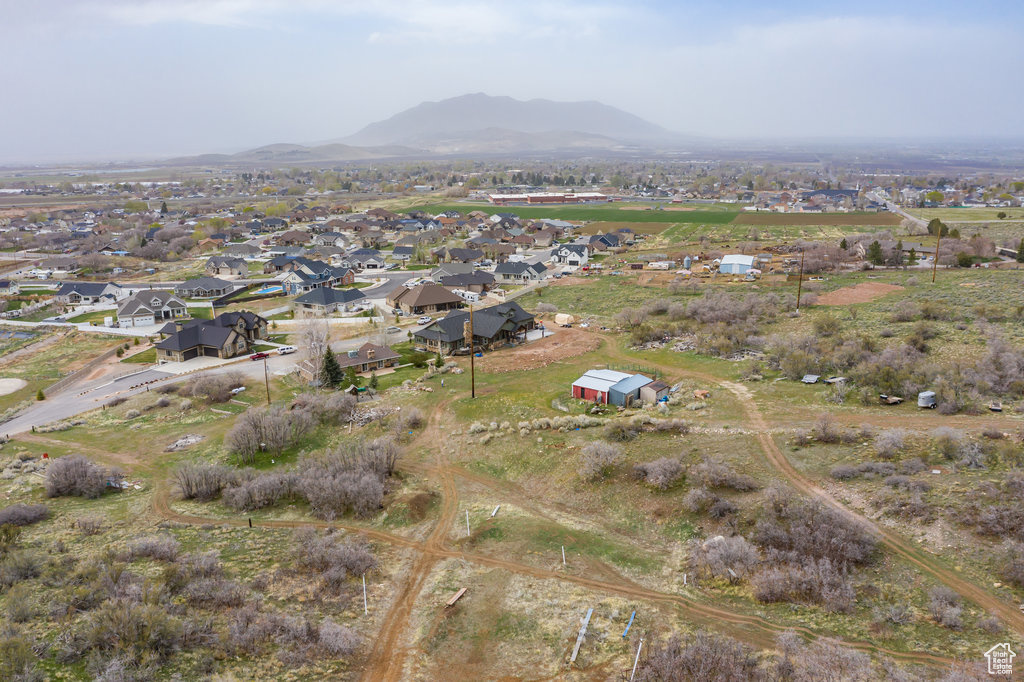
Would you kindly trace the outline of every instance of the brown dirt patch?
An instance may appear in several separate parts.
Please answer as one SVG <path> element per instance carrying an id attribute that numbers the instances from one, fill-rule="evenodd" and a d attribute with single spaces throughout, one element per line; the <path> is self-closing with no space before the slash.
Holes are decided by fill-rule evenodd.
<path id="1" fill-rule="evenodd" d="M 903 286 L 874 282 L 864 282 L 853 286 L 841 288 L 820 296 L 817 301 L 817 305 L 846 305 L 873 301 L 896 291 L 903 290 Z"/>
<path id="2" fill-rule="evenodd" d="M 902 219 L 899 215 L 887 212 L 871 213 L 783 213 L 749 212 L 741 211 L 731 223 L 735 224 L 769 226 L 890 226 L 899 225 Z"/>
<path id="3" fill-rule="evenodd" d="M 600 337 L 574 328 L 558 328 L 552 336 L 514 348 L 496 351 L 486 355 L 477 361 L 477 366 L 482 370 L 496 373 L 540 368 L 563 359 L 577 356 L 596 349 L 601 343 Z"/>

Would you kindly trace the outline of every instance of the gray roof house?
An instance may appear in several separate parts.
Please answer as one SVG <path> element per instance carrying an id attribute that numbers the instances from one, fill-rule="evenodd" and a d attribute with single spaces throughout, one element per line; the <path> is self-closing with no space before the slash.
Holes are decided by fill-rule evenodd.
<path id="1" fill-rule="evenodd" d="M 308 316 L 326 315 L 344 309 L 350 309 L 353 304 L 366 298 L 364 294 L 358 289 L 337 289 L 326 287 L 312 289 L 312 290 L 294 299 L 293 304 L 294 310 L 297 315 Z"/>
<path id="2" fill-rule="evenodd" d="M 188 317 L 187 305 L 170 290 L 143 290 L 122 302 L 117 310 L 118 326 L 123 327 L 135 327 L 153 325 L 163 321 L 180 319 Z"/>
<path id="3" fill-rule="evenodd" d="M 67 304 L 88 304 L 102 302 L 114 302 L 128 295 L 128 291 L 124 290 L 120 285 L 112 282 L 101 283 L 83 282 L 70 282 L 62 285 L 55 295 L 55 299 L 58 303 Z"/>
<path id="4" fill-rule="evenodd" d="M 496 281 L 510 283 L 524 283 L 542 280 L 546 277 L 547 267 L 540 263 L 532 264 L 521 262 L 506 262 L 498 264 L 495 269 L 494 274 Z"/>
<path id="5" fill-rule="evenodd" d="M 243 258 L 227 256 L 212 256 L 207 261 L 205 265 L 205 271 L 210 275 L 224 275 L 243 276 L 248 274 L 248 267 L 247 263 Z"/>
<path id="6" fill-rule="evenodd" d="M 534 316 L 528 313 L 515 302 L 508 302 L 478 310 L 473 313 L 473 330 L 474 348 L 488 350 L 518 341 L 526 331 L 533 329 L 535 325 Z M 463 310 L 452 310 L 444 317 L 414 333 L 414 337 L 418 343 L 426 347 L 429 351 L 449 354 L 465 347 L 464 326 L 470 320 L 470 312 Z"/>
<path id="7" fill-rule="evenodd" d="M 212 277 L 201 277 L 196 279 L 187 280 L 175 286 L 174 290 L 177 295 L 188 298 L 213 298 L 223 296 L 229 293 L 233 290 L 233 285 L 227 281 Z"/>
<path id="8" fill-rule="evenodd" d="M 585 265 L 589 259 L 589 255 L 587 245 L 579 244 L 563 244 L 554 248 L 551 252 L 551 260 L 555 263 L 577 266 Z"/>

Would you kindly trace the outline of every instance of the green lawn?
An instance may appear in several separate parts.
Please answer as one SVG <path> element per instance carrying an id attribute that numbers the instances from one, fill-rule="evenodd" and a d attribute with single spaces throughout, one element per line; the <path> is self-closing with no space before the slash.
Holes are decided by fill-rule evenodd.
<path id="1" fill-rule="evenodd" d="M 213 310 L 211 307 L 201 306 L 189 306 L 187 309 L 189 315 L 194 319 L 212 319 L 213 315 Z"/>
<path id="2" fill-rule="evenodd" d="M 85 313 L 72 317 L 68 318 L 68 322 L 79 323 L 103 323 L 106 317 L 111 317 L 116 323 L 116 311 L 112 310 L 102 310 Z"/>
<path id="3" fill-rule="evenodd" d="M 122 359 L 121 362 L 126 363 L 149 364 L 155 364 L 157 359 L 156 348 L 150 348 L 141 352 Z"/>
<path id="4" fill-rule="evenodd" d="M 526 219 L 550 218 L 571 221 L 613 221 L 629 223 L 699 223 L 722 224 L 731 222 L 736 216 L 740 206 L 726 205 L 703 206 L 690 211 L 654 210 L 654 203 L 648 211 L 645 206 L 634 210 L 616 203 L 582 206 L 512 206 L 504 207 L 487 204 L 451 203 L 439 203 L 415 208 L 432 214 L 452 210 L 458 211 L 464 214 L 477 210 L 493 215 L 499 213 L 512 213 Z"/>

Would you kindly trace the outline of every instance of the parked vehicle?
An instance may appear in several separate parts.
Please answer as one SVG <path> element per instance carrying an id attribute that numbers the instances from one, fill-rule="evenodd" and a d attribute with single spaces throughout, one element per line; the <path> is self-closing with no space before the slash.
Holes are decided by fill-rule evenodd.
<path id="1" fill-rule="evenodd" d="M 254 361 L 265 359 L 269 357 L 269 353 L 265 352 L 258 352 L 251 355 L 250 359 Z"/>
<path id="2" fill-rule="evenodd" d="M 399 327 L 395 326 L 390 326 L 386 328 L 386 332 L 391 333 L 395 333 L 400 332 L 403 330 Z"/>
<path id="3" fill-rule="evenodd" d="M 283 346 L 279 347 L 277 351 L 279 355 L 285 355 L 293 353 L 297 351 L 297 348 L 293 346 Z"/>
<path id="4" fill-rule="evenodd" d="M 423 316 L 418 319 L 418 324 L 430 324 L 433 320 L 433 318 L 429 316 Z"/>

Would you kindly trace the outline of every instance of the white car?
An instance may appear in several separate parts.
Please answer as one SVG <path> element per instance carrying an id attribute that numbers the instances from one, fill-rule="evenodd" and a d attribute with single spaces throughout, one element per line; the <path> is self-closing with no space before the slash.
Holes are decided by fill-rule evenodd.
<path id="1" fill-rule="evenodd" d="M 277 349 L 278 355 L 285 355 L 293 353 L 297 351 L 297 348 L 293 346 L 282 346 Z"/>
<path id="2" fill-rule="evenodd" d="M 422 325 L 431 323 L 434 320 L 429 316 L 423 316 L 419 318 L 417 322 Z"/>

